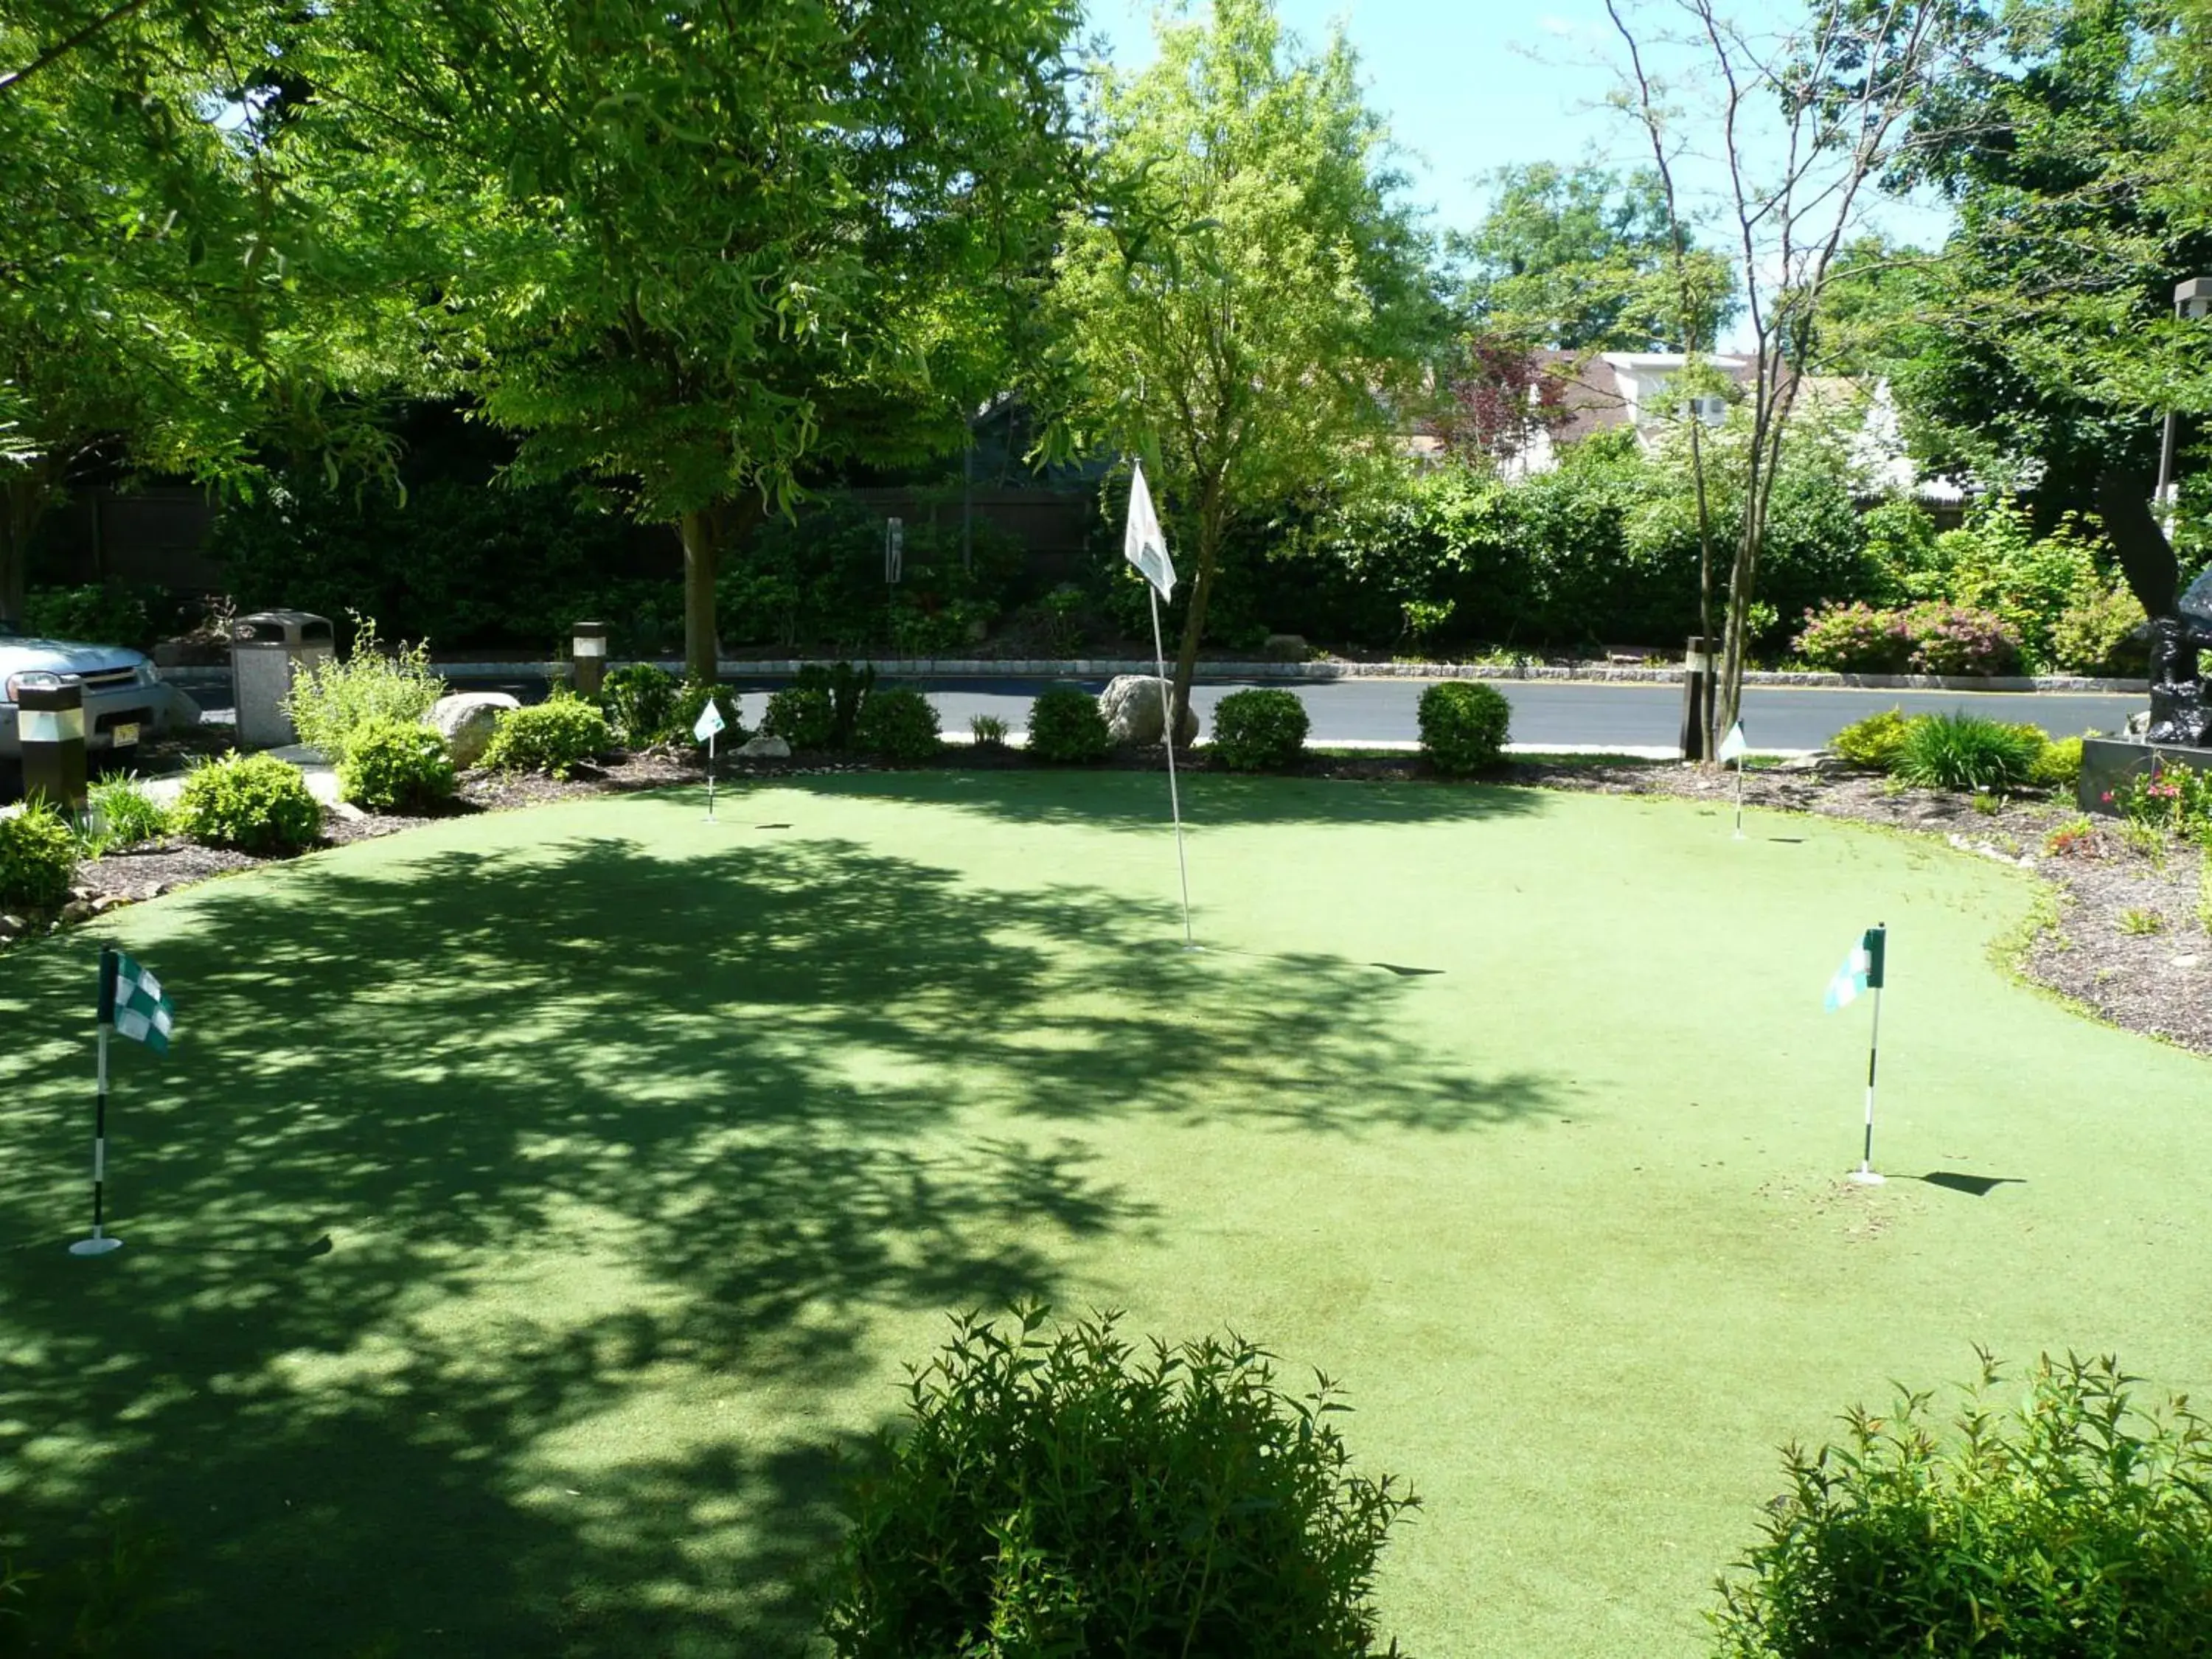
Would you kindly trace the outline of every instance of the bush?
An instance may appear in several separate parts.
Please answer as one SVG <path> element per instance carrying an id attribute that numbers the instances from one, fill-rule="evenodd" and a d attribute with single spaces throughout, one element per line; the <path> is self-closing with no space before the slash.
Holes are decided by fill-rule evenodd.
<path id="1" fill-rule="evenodd" d="M 336 769 L 342 799 L 370 811 L 433 813 L 450 800 L 455 787 L 455 767 L 444 738 L 437 731 L 419 724 L 380 719 L 356 730 Z"/>
<path id="2" fill-rule="evenodd" d="M 1855 766 L 1886 772 L 1893 769 L 1910 722 L 1900 708 L 1893 708 L 1850 724 L 1836 733 L 1829 745 L 1837 755 Z"/>
<path id="3" fill-rule="evenodd" d="M 1508 737 L 1510 708 L 1506 697 L 1489 685 L 1470 681 L 1447 681 L 1431 685 L 1422 695 L 1417 709 L 1421 750 L 1437 771 L 1462 776 L 1495 765 L 1502 757 Z"/>
<path id="4" fill-rule="evenodd" d="M 78 859 L 78 842 L 68 822 L 43 799 L 33 799 L 16 814 L 0 819 L 0 909 L 53 910 L 66 902 Z"/>
<path id="5" fill-rule="evenodd" d="M 855 732 L 855 744 L 865 752 L 896 763 L 917 763 L 932 758 L 939 748 L 939 720 L 934 707 L 921 692 L 909 688 L 896 687 L 872 692 L 861 711 Z"/>
<path id="6" fill-rule="evenodd" d="M 100 585 L 36 589 L 27 594 L 21 625 L 27 635 L 88 643 L 120 646 L 141 651 L 149 649 L 155 637 L 147 599 L 140 593 Z"/>
<path id="7" fill-rule="evenodd" d="M 1794 640 L 1792 648 L 1811 668 L 1832 672 L 1896 673 L 1904 672 L 1911 659 L 1913 643 L 1899 615 L 1895 611 L 1876 611 L 1863 604 L 1829 606 L 1806 613 L 1804 628 Z"/>
<path id="8" fill-rule="evenodd" d="M 1910 785 L 1955 790 L 2009 791 L 2028 785 L 2047 740 L 2039 730 L 1967 714 L 1943 714 L 1917 717 L 1908 721 L 1892 769 L 1893 775 Z"/>
<path id="9" fill-rule="evenodd" d="M 497 720 L 480 763 L 486 771 L 535 772 L 565 780 L 575 768 L 612 746 L 613 738 L 598 707 L 572 695 L 559 694 L 540 704 L 503 711 Z"/>
<path id="10" fill-rule="evenodd" d="M 1722 1579 L 1714 1621 L 1724 1659 L 1824 1659 L 1844 1655 L 1988 1655 L 1990 1659 L 2108 1659 L 2205 1654 L 2212 1605 L 2212 1435 L 2184 1406 L 2160 1416 L 2139 1413 L 2115 1361 L 2042 1360 L 2033 1370 L 2027 1401 L 2008 1414 L 1989 1398 L 2001 1375 L 1985 1354 L 1981 1382 L 1966 1390 L 1948 1437 L 1931 1425 L 1929 1395 L 1902 1393 L 1892 1412 L 1850 1411 L 1844 1444 L 1784 1453 L 1790 1490 L 1774 1503 L 1735 1577 Z"/>
<path id="11" fill-rule="evenodd" d="M 1213 713 L 1210 752 L 1227 769 L 1237 771 L 1286 770 L 1299 764 L 1310 724 L 1305 708 L 1294 692 L 1279 689 L 1255 689 L 1234 693 L 1222 699 Z"/>
<path id="12" fill-rule="evenodd" d="M 599 696 L 599 708 L 615 738 L 628 749 L 641 749 L 678 735 L 689 738 L 690 724 L 678 725 L 676 708 L 680 688 L 675 677 L 653 663 L 633 663 L 612 670 L 604 678 Z"/>
<path id="13" fill-rule="evenodd" d="M 718 753 L 744 743 L 748 736 L 740 721 L 738 696 L 722 686 L 688 678 L 676 691 L 669 722 L 669 735 L 679 742 L 695 743 L 694 732 L 710 697 L 721 712 L 725 727 L 716 738 Z"/>
<path id="14" fill-rule="evenodd" d="M 92 856 L 100 856 L 109 850 L 134 847 L 162 838 L 172 831 L 171 809 L 153 799 L 136 776 L 111 776 L 94 781 L 88 791 L 88 805 L 98 827 L 94 838 Z"/>
<path id="15" fill-rule="evenodd" d="M 2031 769 L 2031 781 L 2041 787 L 2071 793 L 2077 784 L 2082 764 L 2083 738 L 2076 738 L 2046 741 Z"/>
<path id="16" fill-rule="evenodd" d="M 240 755 L 234 752 L 196 769 L 187 778 L 179 799 L 175 816 L 177 825 L 189 838 L 210 846 L 232 848 L 258 855 L 296 853 L 313 844 L 322 830 L 322 811 L 297 769 L 266 754 Z"/>
<path id="17" fill-rule="evenodd" d="M 2134 775 L 2118 790 L 2105 797 L 2130 822 L 2193 839 L 2212 847 L 2212 774 L 2190 768 L 2169 765 L 2155 756 L 2148 769 Z"/>
<path id="18" fill-rule="evenodd" d="M 1310 1397 L 1291 1397 L 1277 1385 L 1269 1353 L 1231 1336 L 1137 1352 L 1118 1335 L 1113 1315 L 1047 1334 L 1043 1307 L 1024 1308 L 1010 1331 L 972 1316 L 957 1321 L 953 1340 L 908 1384 L 908 1432 L 879 1434 L 848 1489 L 852 1526 L 839 1553 L 823 1629 L 838 1659 L 975 1655 L 1204 1655 L 1212 1659 L 1350 1659 L 1382 1651 L 1372 1596 L 1378 1558 L 1391 1523 L 1418 1500 L 1392 1480 L 1356 1474 L 1331 1416 L 1343 1409 L 1326 1378 Z"/>
<path id="19" fill-rule="evenodd" d="M 842 662 L 828 666 L 811 663 L 802 666 L 792 684 L 771 696 L 763 723 L 763 732 L 783 738 L 794 750 L 842 750 L 851 746 L 862 711 L 876 679 L 873 666 L 856 669 L 851 663 Z"/>
<path id="20" fill-rule="evenodd" d="M 1056 686 L 1048 688 L 1035 699 L 1029 715 L 1027 748 L 1031 756 L 1054 764 L 1084 764 L 1104 759 L 1111 746 L 1107 725 L 1096 697 L 1077 687 Z"/>
<path id="21" fill-rule="evenodd" d="M 346 656 L 313 665 L 298 674 L 283 703 L 301 742 L 319 750 L 335 765 L 342 765 L 356 733 L 371 726 L 395 722 L 410 726 L 422 722 L 447 689 L 428 663 L 426 642 L 385 652 L 374 619 L 356 615 L 354 642 Z"/>
<path id="22" fill-rule="evenodd" d="M 2051 628 L 2051 653 L 2054 666 L 2067 672 L 2118 677 L 2148 673 L 2148 643 L 2135 632 L 2148 620 L 2140 603 L 2124 583 L 2092 582 L 2077 589 Z"/>
<path id="23" fill-rule="evenodd" d="M 977 715 L 970 719 L 970 731 L 974 746 L 980 749 L 1002 750 L 1007 746 L 1008 726 L 1004 720 L 993 716 Z"/>
<path id="24" fill-rule="evenodd" d="M 2020 666 L 2021 645 L 2002 618 L 1994 612 L 1936 602 L 1917 605 L 1904 613 L 1903 626 L 1913 646 L 1910 665 L 1914 672 L 1932 675 L 1991 676 L 2012 672 Z"/>

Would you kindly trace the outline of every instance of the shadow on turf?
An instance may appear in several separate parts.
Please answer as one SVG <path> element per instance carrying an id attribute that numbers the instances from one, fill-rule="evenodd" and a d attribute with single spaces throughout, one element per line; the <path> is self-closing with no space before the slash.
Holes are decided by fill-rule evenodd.
<path id="1" fill-rule="evenodd" d="M 195 896 L 191 932 L 147 950 L 179 1004 L 179 1040 L 169 1057 L 118 1056 L 112 1199 L 123 1252 L 84 1262 L 60 1248 L 82 1230 L 83 1038 L 87 931 L 16 954 L 0 979 L 0 1021 L 40 1039 L 0 1050 L 0 1204 L 14 1235 L 46 1226 L 52 1248 L 0 1255 L 0 1468 L 9 1494 L 0 1546 L 33 1566 L 95 1548 L 100 1503 L 118 1498 L 173 1542 L 169 1599 L 116 1654 L 547 1655 L 787 1651 L 810 1617 L 795 1583 L 836 1536 L 826 1450 L 752 1432 L 758 1393 L 832 1386 L 875 1371 L 871 1316 L 981 1306 L 1056 1291 L 1065 1245 L 1115 1234 L 1140 1243 L 1160 1218 L 1143 1196 L 1104 1176 L 1073 1126 L 1086 1120 L 1241 1121 L 1291 1137 L 1473 1132 L 1548 1109 L 1559 1093 L 1546 1079 L 1468 1076 L 1396 1046 L 1390 1011 L 1417 987 L 1326 957 L 1229 963 L 1163 950 L 1178 918 L 1085 886 L 998 892 L 850 843 L 780 842 L 683 862 L 600 838 L 487 856 L 447 851 L 360 872 L 339 857 Z M 671 1375 L 683 1378 L 680 1429 L 662 1438 L 657 1423 Z"/>
<path id="2" fill-rule="evenodd" d="M 1928 1184 L 1978 1198 L 1986 1196 L 1998 1187 L 2011 1184 L 2027 1184 L 2023 1178 L 1992 1177 L 1949 1171 L 1935 1171 L 1913 1178 Z"/>

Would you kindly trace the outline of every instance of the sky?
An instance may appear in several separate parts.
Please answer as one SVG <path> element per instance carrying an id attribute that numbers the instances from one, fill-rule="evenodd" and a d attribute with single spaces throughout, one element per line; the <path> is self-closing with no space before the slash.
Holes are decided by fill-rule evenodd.
<path id="1" fill-rule="evenodd" d="M 1341 21 L 1358 56 L 1370 106 L 1388 118 L 1397 143 L 1407 151 L 1413 199 L 1434 210 L 1438 229 L 1471 228 L 1482 215 L 1488 196 L 1480 177 L 1501 166 L 1545 161 L 1569 164 L 1593 156 L 1607 166 L 1627 168 L 1647 163 L 1650 151 L 1641 130 L 1602 104 L 1614 78 L 1607 66 L 1619 41 L 1600 0 L 1277 0 L 1285 24 L 1311 46 L 1325 41 L 1331 22 Z M 1091 27 L 1108 38 L 1115 63 L 1135 69 L 1152 58 L 1152 0 L 1087 0 Z M 1883 204 L 1875 220 L 1887 233 L 1926 246 L 1941 240 L 1948 216 L 1932 204 Z M 1713 167 L 1692 165 L 1684 191 L 1717 187 L 1723 177 Z M 1776 0 L 1747 0 L 1746 10 L 1755 14 Z"/>

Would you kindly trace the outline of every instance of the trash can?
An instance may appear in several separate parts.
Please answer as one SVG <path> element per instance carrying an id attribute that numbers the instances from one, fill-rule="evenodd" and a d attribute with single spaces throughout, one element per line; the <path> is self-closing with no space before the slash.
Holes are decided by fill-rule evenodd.
<path id="1" fill-rule="evenodd" d="M 278 746 L 296 743 L 298 735 L 283 704 L 301 670 L 331 660 L 335 652 L 332 626 L 326 617 L 295 611 L 266 611 L 234 619 L 232 634 L 232 665 L 239 744 L 247 750 Z"/>

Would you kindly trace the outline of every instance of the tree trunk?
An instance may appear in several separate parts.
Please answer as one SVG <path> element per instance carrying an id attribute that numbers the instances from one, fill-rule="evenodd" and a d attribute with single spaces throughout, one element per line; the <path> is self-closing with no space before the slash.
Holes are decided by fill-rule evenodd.
<path id="1" fill-rule="evenodd" d="M 2150 482 L 2141 474 L 2113 470 L 2100 475 L 2095 489 L 2099 512 L 2128 584 L 2148 616 L 2154 619 L 2172 614 L 2180 590 L 2180 572 L 2174 551 L 2149 504 Z"/>
<path id="2" fill-rule="evenodd" d="M 708 684 L 717 683 L 719 654 L 715 613 L 715 590 L 719 544 L 714 514 L 709 509 L 682 514 L 676 526 L 684 554 L 684 653 L 686 678 Z"/>
<path id="3" fill-rule="evenodd" d="M 1180 733 L 1189 708 L 1189 696 L 1215 573 L 1223 506 L 1218 482 L 1203 487 L 1199 519 L 1199 565 L 1193 587 L 1173 682 L 1170 732 Z"/>
<path id="4" fill-rule="evenodd" d="M 24 620 L 27 586 L 29 544 L 46 503 L 46 488 L 37 468 L 28 466 L 12 476 L 0 502 L 0 618 L 21 625 Z"/>

